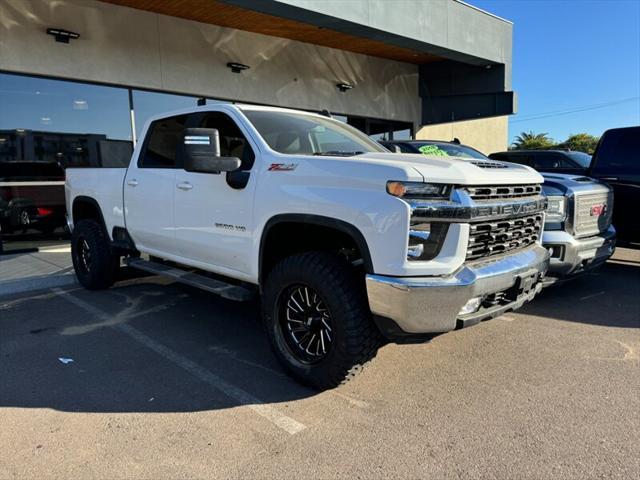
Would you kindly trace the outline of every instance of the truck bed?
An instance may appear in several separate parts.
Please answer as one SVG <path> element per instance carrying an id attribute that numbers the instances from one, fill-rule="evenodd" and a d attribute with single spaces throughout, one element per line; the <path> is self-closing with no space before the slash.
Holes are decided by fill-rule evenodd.
<path id="1" fill-rule="evenodd" d="M 114 226 L 124 226 L 123 189 L 123 184 L 127 169 L 123 168 L 68 168 L 66 172 L 65 193 L 67 206 L 71 209 L 74 199 L 80 196 L 86 196 L 97 201 L 102 212 L 107 229 L 110 235 Z"/>

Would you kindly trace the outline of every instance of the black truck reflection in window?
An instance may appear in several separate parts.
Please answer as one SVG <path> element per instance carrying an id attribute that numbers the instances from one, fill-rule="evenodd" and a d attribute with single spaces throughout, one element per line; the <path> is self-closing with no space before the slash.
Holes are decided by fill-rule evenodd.
<path id="1" fill-rule="evenodd" d="M 132 143 L 128 141 L 107 139 L 106 135 L 47 132 L 18 129 L 12 130 L 0 130 L 0 231 L 4 235 L 15 233 L 26 233 L 33 230 L 48 234 L 65 227 L 64 170 L 68 167 L 96 167 L 115 168 L 127 165 L 132 152 Z"/>

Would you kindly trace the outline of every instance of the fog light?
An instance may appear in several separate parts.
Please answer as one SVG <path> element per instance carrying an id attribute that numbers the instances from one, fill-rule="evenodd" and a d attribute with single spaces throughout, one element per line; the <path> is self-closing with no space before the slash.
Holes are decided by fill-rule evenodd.
<path id="1" fill-rule="evenodd" d="M 464 315 L 468 314 L 473 313 L 479 309 L 481 304 L 482 298 L 483 297 L 474 297 L 467 302 L 459 312 L 459 315 Z"/>
<path id="2" fill-rule="evenodd" d="M 411 259 L 419 258 L 423 255 L 424 251 L 424 244 L 419 244 L 417 245 L 409 245 L 408 247 L 407 256 Z"/>
<path id="3" fill-rule="evenodd" d="M 551 258 L 558 259 L 562 259 L 564 251 L 564 247 L 561 245 L 551 245 L 547 248 Z"/>

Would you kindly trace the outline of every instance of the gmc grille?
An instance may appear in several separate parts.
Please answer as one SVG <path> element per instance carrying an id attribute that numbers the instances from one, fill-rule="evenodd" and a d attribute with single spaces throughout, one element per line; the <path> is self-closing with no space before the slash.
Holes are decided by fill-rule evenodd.
<path id="1" fill-rule="evenodd" d="M 466 259 L 471 260 L 512 251 L 531 245 L 538 241 L 541 235 L 543 223 L 542 213 L 533 215 L 491 222 L 474 223 L 470 225 L 470 233 Z"/>
<path id="2" fill-rule="evenodd" d="M 531 185 L 515 185 L 493 186 L 470 186 L 465 188 L 473 200 L 482 200 L 507 199 L 530 197 L 540 195 L 541 191 L 541 185 L 535 184 Z"/>
<path id="3" fill-rule="evenodd" d="M 580 195 L 575 195 L 574 228 L 574 235 L 577 237 L 583 237 L 596 235 L 609 227 L 611 223 L 613 208 L 613 194 L 609 192 L 601 192 L 592 194 Z M 604 208 L 604 213 L 602 214 L 601 208 Z"/>

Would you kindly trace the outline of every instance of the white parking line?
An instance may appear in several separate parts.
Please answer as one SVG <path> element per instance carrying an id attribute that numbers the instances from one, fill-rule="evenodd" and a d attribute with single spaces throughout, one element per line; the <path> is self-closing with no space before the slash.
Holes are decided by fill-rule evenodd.
<path id="1" fill-rule="evenodd" d="M 204 382 L 236 401 L 241 405 L 245 405 L 256 413 L 267 419 L 283 430 L 292 435 L 306 429 L 305 425 L 283 414 L 276 409 L 243 390 L 233 385 L 204 368 L 152 339 L 130 325 L 124 324 L 118 324 L 111 327 L 127 335 Z M 103 321 L 108 322 L 112 316 L 98 308 L 60 289 L 56 288 L 52 290 L 62 298 L 79 307 L 91 314 L 96 316 Z"/>
<path id="2" fill-rule="evenodd" d="M 605 291 L 601 291 L 596 293 L 581 297 L 580 300 L 585 300 L 596 297 L 602 295 L 606 293 Z"/>

